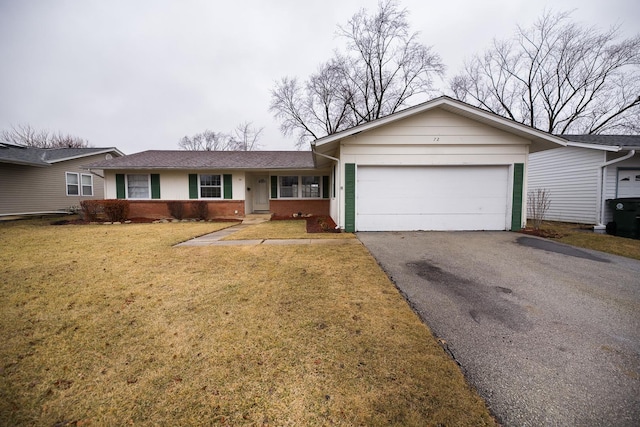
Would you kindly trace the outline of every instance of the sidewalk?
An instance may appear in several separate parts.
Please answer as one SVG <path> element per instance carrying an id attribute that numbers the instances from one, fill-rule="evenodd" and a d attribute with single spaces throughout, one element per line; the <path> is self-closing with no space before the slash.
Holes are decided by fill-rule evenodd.
<path id="1" fill-rule="evenodd" d="M 174 246 L 245 246 L 268 245 L 304 245 L 308 244 L 317 245 L 331 245 L 354 244 L 361 244 L 358 239 L 270 239 L 248 240 L 220 240 L 223 238 L 257 223 L 253 221 L 248 223 L 243 223 L 236 225 L 180 243 Z"/>

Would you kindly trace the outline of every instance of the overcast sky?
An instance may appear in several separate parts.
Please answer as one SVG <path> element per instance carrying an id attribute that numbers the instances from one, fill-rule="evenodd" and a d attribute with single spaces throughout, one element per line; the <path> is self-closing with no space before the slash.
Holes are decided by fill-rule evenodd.
<path id="1" fill-rule="evenodd" d="M 127 154 L 150 149 L 176 149 L 179 138 L 209 129 L 228 133 L 239 123 L 249 121 L 265 129 L 261 141 L 263 150 L 294 150 L 294 140 L 280 135 L 278 124 L 269 112 L 270 92 L 277 80 L 285 76 L 295 76 L 304 80 L 345 43 L 335 36 L 337 24 L 343 24 L 362 7 L 372 11 L 377 8 L 377 0 L 325 0 L 321 1 L 275 0 L 198 1 L 124 0 L 0 0 L 0 129 L 27 123 L 36 128 L 73 134 L 89 140 L 93 147 L 116 147 Z M 516 24 L 528 26 L 547 8 L 556 11 L 575 10 L 573 16 L 576 21 L 605 28 L 618 24 L 626 36 L 640 32 L 640 0 L 448 0 L 444 1 L 404 0 L 400 4 L 408 9 L 413 30 L 419 31 L 422 41 L 440 54 L 447 68 L 447 78 L 453 76 L 471 54 L 484 50 L 494 38 L 503 39 L 513 34 Z M 446 80 L 437 84 L 444 91 Z"/>

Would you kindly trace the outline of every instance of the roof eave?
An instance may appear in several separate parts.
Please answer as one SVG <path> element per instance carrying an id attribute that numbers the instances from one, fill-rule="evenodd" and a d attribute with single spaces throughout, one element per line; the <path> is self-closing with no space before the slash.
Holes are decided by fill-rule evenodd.
<path id="1" fill-rule="evenodd" d="M 606 145 L 590 143 L 577 142 L 573 141 L 567 141 L 567 146 L 599 150 L 604 151 L 617 152 L 625 148 L 615 145 Z"/>
<path id="2" fill-rule="evenodd" d="M 316 140 L 314 145 L 318 147 L 385 125 L 435 108 L 442 107 L 446 110 L 515 134 L 538 143 L 542 142 L 553 144 L 546 149 L 555 148 L 554 145 L 563 146 L 568 145 L 566 140 L 495 114 L 445 96 L 443 96 L 384 117 Z"/>
<path id="3" fill-rule="evenodd" d="M 48 163 L 57 163 L 65 161 L 69 161 L 101 154 L 115 153 L 119 156 L 125 156 L 122 152 L 115 148 L 106 148 L 99 151 L 92 151 L 94 152 L 84 154 L 51 160 L 47 160 Z"/>
<path id="4" fill-rule="evenodd" d="M 26 166 L 40 167 L 44 168 L 46 167 L 50 167 L 51 165 L 47 163 L 37 162 L 33 162 L 25 161 L 10 159 L 0 159 L 0 163 L 11 164 Z"/>

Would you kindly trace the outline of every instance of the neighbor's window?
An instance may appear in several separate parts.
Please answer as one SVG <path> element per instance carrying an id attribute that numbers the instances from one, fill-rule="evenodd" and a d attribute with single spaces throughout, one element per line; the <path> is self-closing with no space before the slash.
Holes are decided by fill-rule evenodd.
<path id="1" fill-rule="evenodd" d="M 279 193 L 280 197 L 285 198 L 289 198 L 298 197 L 298 176 L 280 176 L 280 184 Z"/>
<path id="2" fill-rule="evenodd" d="M 320 176 L 302 176 L 301 197 L 306 198 L 320 198 Z"/>
<path id="3" fill-rule="evenodd" d="M 150 198 L 150 182 L 148 174 L 127 174 L 127 190 L 128 198 L 133 199 L 146 199 Z"/>
<path id="4" fill-rule="evenodd" d="M 66 181 L 67 195 L 79 195 L 79 184 L 78 179 L 79 181 L 78 174 L 76 173 L 71 173 L 67 172 L 66 175 Z"/>
<path id="5" fill-rule="evenodd" d="M 91 175 L 85 174 L 81 174 L 81 186 L 82 196 L 93 196 L 93 176 Z"/>
<path id="6" fill-rule="evenodd" d="M 83 196 L 93 196 L 93 179 L 92 175 L 88 174 L 83 174 L 66 172 L 66 191 L 68 196 L 77 196 L 81 194 Z"/>
<path id="7" fill-rule="evenodd" d="M 221 175 L 200 175 L 200 198 L 221 198 L 222 196 Z"/>

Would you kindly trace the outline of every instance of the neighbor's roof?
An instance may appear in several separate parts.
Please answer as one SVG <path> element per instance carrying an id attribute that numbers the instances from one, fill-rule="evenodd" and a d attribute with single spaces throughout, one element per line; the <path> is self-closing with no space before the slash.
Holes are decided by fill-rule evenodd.
<path id="1" fill-rule="evenodd" d="M 107 153 L 112 153 L 122 157 L 123 153 L 113 147 L 107 148 L 52 148 L 48 149 L 22 146 L 8 143 L 0 143 L 0 163 L 5 163 L 43 167 L 49 166 L 53 163 L 86 157 L 98 154 Z"/>
<path id="2" fill-rule="evenodd" d="M 589 148 L 596 148 L 606 149 L 610 147 L 617 150 L 624 149 L 635 149 L 640 148 L 640 135 L 570 135 L 563 134 L 559 136 L 569 141 L 569 145 L 582 146 Z"/>
<path id="3" fill-rule="evenodd" d="M 98 162 L 84 166 L 93 169 L 119 170 L 126 169 L 192 169 L 202 170 L 215 169 L 314 169 L 313 153 L 309 151 L 180 151 L 151 150 Z"/>

